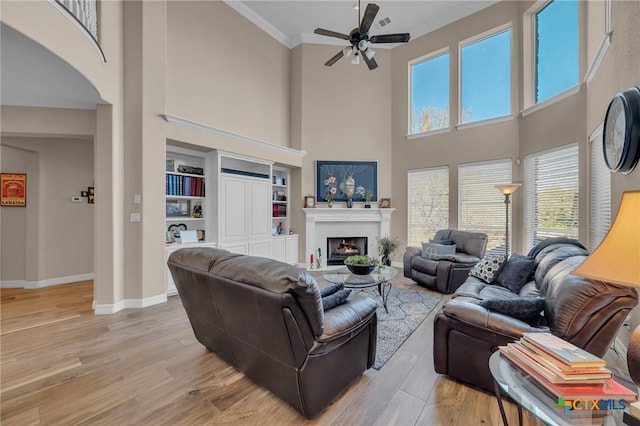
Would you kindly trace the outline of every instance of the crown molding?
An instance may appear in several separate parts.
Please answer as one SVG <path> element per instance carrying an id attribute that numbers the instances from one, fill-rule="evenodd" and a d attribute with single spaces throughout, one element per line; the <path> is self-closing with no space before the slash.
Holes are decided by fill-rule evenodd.
<path id="1" fill-rule="evenodd" d="M 268 34 L 276 40 L 288 48 L 292 48 L 296 46 L 291 39 L 251 9 L 245 5 L 243 1 L 237 0 L 223 0 L 227 5 L 243 16 Z"/>
<path id="2" fill-rule="evenodd" d="M 179 117 L 169 114 L 163 114 L 161 115 L 168 123 L 196 129 L 207 133 L 239 140 L 274 151 L 297 156 L 301 158 L 305 156 L 308 152 L 274 144 L 254 138 L 211 126 L 201 123 Z"/>

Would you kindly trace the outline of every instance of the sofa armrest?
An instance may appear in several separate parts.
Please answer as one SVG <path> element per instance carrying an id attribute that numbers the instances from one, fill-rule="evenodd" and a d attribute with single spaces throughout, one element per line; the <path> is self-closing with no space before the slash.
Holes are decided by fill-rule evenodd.
<path id="1" fill-rule="evenodd" d="M 523 333 L 549 331 L 548 327 L 534 327 L 523 321 L 513 317 L 493 311 L 491 311 L 477 304 L 466 301 L 459 301 L 452 299 L 443 306 L 442 312 L 447 316 L 471 326 L 477 327 L 481 329 L 516 339 L 521 337 Z"/>
<path id="2" fill-rule="evenodd" d="M 411 260 L 416 256 L 420 256 L 422 252 L 421 248 L 411 246 L 407 247 L 403 256 L 403 272 L 405 277 L 411 278 Z"/>
<path id="3" fill-rule="evenodd" d="M 364 294 L 357 294 L 349 297 L 346 302 L 324 312 L 324 327 L 323 332 L 316 340 L 322 343 L 330 342 L 339 339 L 344 336 L 350 336 L 361 327 L 366 326 L 370 319 L 375 315 L 377 308 L 377 302 L 370 297 Z"/>

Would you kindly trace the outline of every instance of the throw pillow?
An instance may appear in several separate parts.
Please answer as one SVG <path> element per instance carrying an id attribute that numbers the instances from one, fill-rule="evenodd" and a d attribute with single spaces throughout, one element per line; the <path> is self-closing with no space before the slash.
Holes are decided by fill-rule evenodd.
<path id="1" fill-rule="evenodd" d="M 517 295 L 522 288 L 529 280 L 536 266 L 535 259 L 517 254 L 512 254 L 507 261 L 496 277 L 495 284 L 499 285 L 508 289 Z"/>
<path id="2" fill-rule="evenodd" d="M 322 297 L 330 296 L 338 291 L 343 289 L 344 287 L 343 283 L 336 283 L 338 284 L 333 284 L 326 287 L 320 290 L 320 293 Z"/>
<path id="3" fill-rule="evenodd" d="M 428 259 L 435 260 L 439 260 L 439 257 L 445 255 L 455 255 L 456 251 L 456 245 L 447 245 L 431 243 L 422 243 L 422 257 Z"/>
<path id="4" fill-rule="evenodd" d="M 328 296 L 322 298 L 323 310 L 326 311 L 335 307 L 345 302 L 350 294 L 352 290 L 342 289 Z"/>
<path id="5" fill-rule="evenodd" d="M 443 245 L 453 245 L 454 243 L 453 241 L 448 239 L 438 240 L 434 239 L 430 239 L 429 242 L 430 243 L 438 244 Z"/>
<path id="6" fill-rule="evenodd" d="M 488 254 L 473 267 L 469 273 L 469 275 L 480 279 L 489 284 L 495 280 L 500 269 L 504 263 L 505 259 L 505 255 Z"/>
<path id="7" fill-rule="evenodd" d="M 479 305 L 491 310 L 525 321 L 530 321 L 538 317 L 544 309 L 545 303 L 545 299 L 540 297 L 517 297 L 519 298 L 498 299 L 500 298 L 482 300 Z"/>

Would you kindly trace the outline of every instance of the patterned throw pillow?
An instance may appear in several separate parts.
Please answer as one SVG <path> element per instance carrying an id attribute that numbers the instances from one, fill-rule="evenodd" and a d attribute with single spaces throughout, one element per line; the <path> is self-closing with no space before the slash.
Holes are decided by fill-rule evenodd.
<path id="1" fill-rule="evenodd" d="M 505 261 L 505 255 L 497 255 L 491 254 L 487 255 L 474 266 L 469 273 L 469 275 L 480 279 L 489 284 L 493 282 L 496 278 L 500 269 Z"/>

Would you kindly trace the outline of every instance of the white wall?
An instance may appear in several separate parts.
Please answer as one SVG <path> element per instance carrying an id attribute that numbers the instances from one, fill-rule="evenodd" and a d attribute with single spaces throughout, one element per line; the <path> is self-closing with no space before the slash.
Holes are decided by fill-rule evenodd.
<path id="1" fill-rule="evenodd" d="M 7 281 L 29 281 L 31 286 L 74 281 L 80 276 L 93 275 L 93 213 L 95 205 L 88 204 L 85 198 L 82 203 L 71 203 L 71 196 L 80 196 L 80 192 L 93 185 L 93 145 L 91 141 L 75 139 L 31 138 L 2 137 L 2 172 L 27 172 L 27 206 L 23 208 L 2 207 L 2 264 L 1 279 L 3 284 Z"/>

